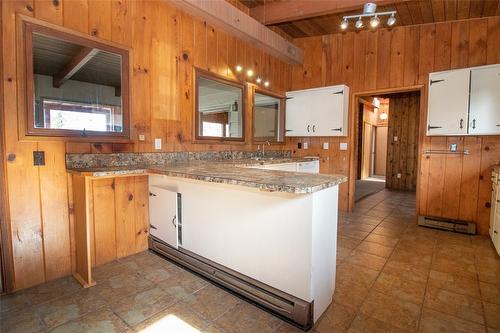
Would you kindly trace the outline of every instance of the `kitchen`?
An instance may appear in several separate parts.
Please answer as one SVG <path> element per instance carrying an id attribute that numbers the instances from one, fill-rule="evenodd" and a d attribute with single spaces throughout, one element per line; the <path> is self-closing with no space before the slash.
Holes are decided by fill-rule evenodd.
<path id="1" fill-rule="evenodd" d="M 470 16 L 449 21 L 356 31 L 317 34 L 281 36 L 257 21 L 244 21 L 253 13 L 257 18 L 259 6 L 249 7 L 238 1 L 217 4 L 240 19 L 218 19 L 203 4 L 197 7 L 190 1 L 64 1 L 2 1 L 2 175 L 1 186 L 3 290 L 10 292 L 1 298 L 3 331 L 26 325 L 28 331 L 90 329 L 100 314 L 118 330 L 135 329 L 170 308 L 178 310 L 177 320 L 193 314 L 202 324 L 183 320 L 199 330 L 245 331 L 246 316 L 256 316 L 246 331 L 311 329 L 321 332 L 341 311 L 352 325 L 377 320 L 386 323 L 385 317 L 367 305 L 376 293 L 367 295 L 366 305 L 354 306 L 340 296 L 351 288 L 354 301 L 356 288 L 341 276 L 355 269 L 382 271 L 374 262 L 391 260 L 377 255 L 366 264 L 360 242 L 373 246 L 374 235 L 404 237 L 399 224 L 386 210 L 406 220 L 410 215 L 466 221 L 475 225 L 476 233 L 485 236 L 476 258 L 477 284 L 492 291 L 496 285 L 498 258 L 492 255 L 490 234 L 492 166 L 499 163 L 499 133 L 472 124 L 494 123 L 494 116 L 484 121 L 469 113 L 468 100 L 452 99 L 461 112 L 462 124 L 442 116 L 443 105 L 427 103 L 429 91 L 443 100 L 470 85 L 466 74 L 452 80 L 458 85 L 432 91 L 428 80 L 443 80 L 439 73 L 461 69 L 465 72 L 498 67 L 499 19 L 488 2 L 481 2 L 483 16 Z M 418 190 L 385 198 L 387 191 L 365 199 L 363 204 L 354 203 L 357 129 L 354 107 L 357 97 L 372 91 L 390 92 L 419 91 L 421 95 L 418 148 Z M 128 297 L 152 290 L 163 296 L 138 319 L 112 306 L 125 303 L 112 293 L 110 306 L 103 298 L 111 281 L 140 274 L 123 285 Z M 419 227 L 416 218 L 404 227 L 435 240 L 457 238 L 467 258 L 479 238 Z M 93 301 L 94 294 L 99 301 L 64 316 L 66 320 L 50 322 L 59 305 L 81 294 Z M 196 312 L 196 306 L 183 307 L 208 289 L 228 301 Z M 156 290 L 153 280 L 167 285 L 181 276 L 197 285 L 190 291 L 169 284 L 170 293 Z M 460 320 L 495 329 L 495 320 L 470 319 L 444 312 L 441 320 Z M 495 318 L 497 299 L 480 297 L 469 301 L 487 308 L 486 318 Z M 236 23 L 243 21 L 267 34 L 261 41 Z M 162 276 L 143 278 L 138 267 L 149 273 L 155 264 L 165 270 Z M 429 321 L 427 297 L 423 312 L 415 311 L 417 326 Z M 396 19 L 404 22 L 410 4 L 403 3 Z M 368 232 L 352 225 L 361 221 L 374 227 Z M 70 54 L 79 57 L 80 67 L 71 69 Z M 78 118 L 66 118 L 69 110 L 78 110 Z M 374 216 L 386 214 L 376 228 Z M 362 11 L 362 5 L 341 12 Z M 369 202 L 380 207 L 368 213 Z M 442 126 L 435 134 L 427 126 Z M 429 268 L 427 274 L 446 270 Z M 265 312 L 247 301 L 258 302 Z M 408 259 L 402 251 L 398 262 Z M 191 297 L 179 297 L 180 289 Z M 37 309 L 28 313 L 27 303 Z M 50 293 L 60 288 L 62 296 Z"/>

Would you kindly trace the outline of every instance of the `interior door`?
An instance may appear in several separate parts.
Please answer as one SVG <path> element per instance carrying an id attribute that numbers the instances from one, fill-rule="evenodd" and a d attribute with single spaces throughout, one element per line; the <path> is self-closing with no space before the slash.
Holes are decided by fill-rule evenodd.
<path id="1" fill-rule="evenodd" d="M 372 150 L 373 126 L 365 121 L 363 131 L 363 141 L 362 148 L 363 146 L 362 160 L 361 179 L 364 179 L 370 176 L 371 165 L 372 155 Z"/>
<path id="2" fill-rule="evenodd" d="M 310 106 L 311 100 L 311 96 L 306 92 L 299 91 L 295 92 L 291 92 L 287 93 L 286 108 L 286 124 L 285 128 L 286 132 L 286 136 L 310 136 L 312 132 L 310 121 L 311 110 Z"/>
<path id="3" fill-rule="evenodd" d="M 469 93 L 470 69 L 462 69 L 430 74 L 429 85 L 427 135 L 460 135 L 467 134 L 469 98 Z"/>
<path id="4" fill-rule="evenodd" d="M 488 135 L 500 134 L 500 66 L 471 69 L 470 105 L 469 122 L 469 134 Z"/>
<path id="5" fill-rule="evenodd" d="M 388 126 L 377 126 L 375 129 L 376 136 L 375 143 L 375 162 L 373 175 L 384 176 L 386 175 L 387 148 Z"/>
<path id="6" fill-rule="evenodd" d="M 316 125 L 315 130 L 313 135 L 318 136 L 343 136 L 345 131 L 344 124 L 344 89 L 340 87 L 332 87 L 332 89 L 318 91 L 315 101 L 318 106 L 313 115 L 314 119 L 312 122 Z"/>
<path id="7" fill-rule="evenodd" d="M 150 213 L 150 234 L 177 249 L 179 245 L 179 227 L 180 223 L 179 204 L 179 193 L 161 187 L 153 186 L 149 186 L 150 195 L 149 207 Z"/>

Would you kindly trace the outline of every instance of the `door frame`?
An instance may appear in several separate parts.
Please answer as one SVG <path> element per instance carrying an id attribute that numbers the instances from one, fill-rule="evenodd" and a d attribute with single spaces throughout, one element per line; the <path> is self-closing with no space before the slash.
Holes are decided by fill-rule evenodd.
<path id="1" fill-rule="evenodd" d="M 425 126 L 427 119 L 427 97 L 427 85 L 423 84 L 408 86 L 395 88 L 379 89 L 356 92 L 351 94 L 349 110 L 350 119 L 349 120 L 350 131 L 349 142 L 352 148 L 350 151 L 349 164 L 348 191 L 348 211 L 353 211 L 355 204 L 355 186 L 356 172 L 358 169 L 358 163 L 357 159 L 358 153 L 358 131 L 359 115 L 357 111 L 361 96 L 372 95 L 383 95 L 407 92 L 419 92 L 420 96 L 419 130 L 418 150 L 419 152 L 417 162 L 417 170 L 420 170 L 420 159 L 421 153 L 420 151 L 424 141 L 425 135 Z M 420 181 L 420 173 L 417 172 L 416 207 L 418 212 L 419 203 Z"/>

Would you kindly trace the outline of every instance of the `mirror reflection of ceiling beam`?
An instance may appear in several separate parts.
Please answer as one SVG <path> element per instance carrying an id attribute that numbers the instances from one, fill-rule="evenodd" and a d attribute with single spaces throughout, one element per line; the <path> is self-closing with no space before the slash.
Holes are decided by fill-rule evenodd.
<path id="1" fill-rule="evenodd" d="M 63 70 L 53 76 L 53 87 L 60 88 L 64 82 L 70 79 L 74 75 L 100 51 L 94 48 L 83 47 L 81 51 L 70 60 L 66 65 Z"/>

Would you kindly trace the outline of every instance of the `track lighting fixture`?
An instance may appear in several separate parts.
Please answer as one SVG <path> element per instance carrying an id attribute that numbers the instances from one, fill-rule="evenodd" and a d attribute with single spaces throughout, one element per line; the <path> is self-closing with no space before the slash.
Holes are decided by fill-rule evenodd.
<path id="1" fill-rule="evenodd" d="M 378 27 L 380 23 L 380 19 L 376 16 L 375 16 L 370 19 L 370 27 L 374 29 Z"/>
<path id="2" fill-rule="evenodd" d="M 376 11 L 377 5 L 373 3 L 366 3 L 363 8 L 363 13 L 355 15 L 344 16 L 340 24 L 340 29 L 344 31 L 349 27 L 349 19 L 357 19 L 355 23 L 355 28 L 360 29 L 364 27 L 363 18 L 370 18 L 369 25 L 370 28 L 375 29 L 379 27 L 381 23 L 380 16 L 390 16 L 387 20 L 387 26 L 391 26 L 395 25 L 396 21 L 396 16 L 395 18 L 396 11 L 379 12 L 378 14 Z"/>
<path id="3" fill-rule="evenodd" d="M 347 29 L 349 24 L 347 19 L 344 18 L 341 23 L 340 26 L 340 27 L 342 30 L 346 30 Z"/>
<path id="4" fill-rule="evenodd" d="M 357 29 L 361 29 L 363 26 L 363 22 L 361 17 L 359 17 L 355 24 L 355 26 Z"/>

